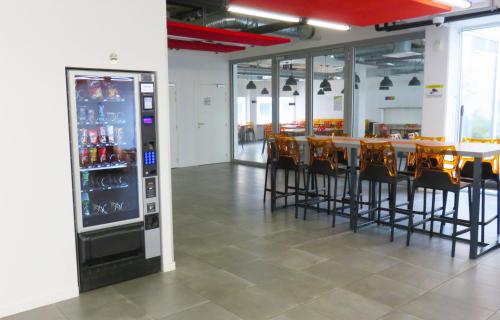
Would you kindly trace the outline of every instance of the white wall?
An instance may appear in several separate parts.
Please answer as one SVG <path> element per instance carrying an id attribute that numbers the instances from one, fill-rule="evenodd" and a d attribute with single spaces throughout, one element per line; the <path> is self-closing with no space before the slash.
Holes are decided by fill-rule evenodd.
<path id="1" fill-rule="evenodd" d="M 0 317 L 76 296 L 78 292 L 69 139 L 65 66 L 157 71 L 158 75 L 159 120 L 161 175 L 162 216 L 164 269 L 173 268 L 171 225 L 171 198 L 169 153 L 166 42 L 165 30 L 166 10 L 164 0 L 85 0 L 19 0 L 0 2 L 0 37 L 2 44 L 0 59 L 2 98 L 0 105 L 0 135 L 3 139 L 0 160 L 0 253 Z M 118 54 L 119 62 L 112 66 L 107 58 L 113 52 Z"/>
<path id="2" fill-rule="evenodd" d="M 170 50 L 168 54 L 169 58 L 169 82 L 175 85 L 177 100 L 177 119 L 178 127 L 177 131 L 178 153 L 179 162 L 175 166 L 184 167 L 198 165 L 196 157 L 197 107 L 197 97 L 196 92 L 201 84 L 224 84 L 229 97 L 229 63 L 227 59 L 227 55 L 204 52 L 187 51 L 185 50 L 178 51 Z M 227 152 L 227 162 L 231 159 L 229 150 L 230 146 L 228 133 Z M 226 106 L 227 114 L 227 121 L 229 124 L 229 98 Z"/>

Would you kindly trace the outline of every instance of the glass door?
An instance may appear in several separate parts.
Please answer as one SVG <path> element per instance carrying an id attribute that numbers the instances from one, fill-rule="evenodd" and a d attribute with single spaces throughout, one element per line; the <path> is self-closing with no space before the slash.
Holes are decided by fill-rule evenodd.
<path id="1" fill-rule="evenodd" d="M 386 136 L 392 134 L 407 138 L 409 134 L 421 133 L 423 95 L 425 39 L 419 39 L 396 42 L 390 42 L 374 46 L 361 47 L 355 48 L 355 76 L 353 103 L 354 107 L 353 126 L 354 135 L 358 137 L 369 136 Z"/>
<path id="2" fill-rule="evenodd" d="M 142 165 L 138 142 L 139 136 L 137 82 L 135 75 L 127 75 L 89 72 L 73 70 L 69 72 L 69 87 L 74 189 L 78 231 L 89 231 L 142 220 L 142 206 L 139 194 L 140 186 L 140 169 Z"/>
<path id="3" fill-rule="evenodd" d="M 498 84 L 500 80 L 500 65 L 499 61 L 500 49 L 500 26 L 492 27 L 464 31 L 462 35 L 462 77 L 460 89 L 461 95 L 461 101 L 464 108 L 464 112 L 462 130 L 462 138 L 496 139 L 500 138 L 500 88 Z"/>
<path id="4" fill-rule="evenodd" d="M 234 86 L 233 90 L 234 96 L 233 108 L 234 142 L 233 148 L 234 152 L 234 159 L 242 161 L 260 163 L 267 163 L 267 158 L 266 137 L 273 132 L 272 123 L 273 123 L 272 106 L 273 97 L 272 86 L 272 59 L 261 60 L 235 64 L 234 67 Z"/>
<path id="5" fill-rule="evenodd" d="M 335 49 L 313 58 L 314 71 L 313 76 L 313 85 L 312 89 L 313 95 L 313 130 L 315 135 L 342 135 L 350 130 L 345 130 L 344 123 L 344 88 L 345 74 L 344 70 L 345 62 L 345 49 Z"/>
<path id="6" fill-rule="evenodd" d="M 306 62 L 306 58 L 290 59 L 279 61 L 279 132 L 291 136 L 305 136 L 307 131 L 306 114 L 306 73 L 307 67 Z"/>

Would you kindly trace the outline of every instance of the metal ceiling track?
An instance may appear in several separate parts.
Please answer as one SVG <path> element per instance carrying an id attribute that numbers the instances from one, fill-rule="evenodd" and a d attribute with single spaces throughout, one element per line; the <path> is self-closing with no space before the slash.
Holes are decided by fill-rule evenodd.
<path id="1" fill-rule="evenodd" d="M 391 32 L 395 31 L 411 29 L 434 25 L 433 19 L 425 20 L 407 23 L 386 23 L 382 25 L 379 24 L 375 25 L 375 30 L 379 32 Z M 500 14 L 500 8 L 495 8 L 484 11 L 474 12 L 444 17 L 444 23 L 448 23 L 460 21 L 491 16 L 498 15 Z"/>

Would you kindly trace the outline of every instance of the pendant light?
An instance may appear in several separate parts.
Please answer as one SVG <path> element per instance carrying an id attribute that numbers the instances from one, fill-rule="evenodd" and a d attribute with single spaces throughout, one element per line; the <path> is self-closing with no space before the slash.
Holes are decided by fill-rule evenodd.
<path id="1" fill-rule="evenodd" d="M 248 90 L 253 90 L 257 89 L 256 84 L 251 80 L 250 80 L 247 85 L 246 88 Z"/>
<path id="2" fill-rule="evenodd" d="M 295 90 L 293 94 L 294 96 L 298 96 L 301 94 L 297 91 L 299 90 Z"/>
<path id="3" fill-rule="evenodd" d="M 380 90 L 389 90 L 389 87 L 384 86 L 380 86 L 379 89 Z"/>
<path id="4" fill-rule="evenodd" d="M 261 92 L 262 95 L 269 95 L 269 92 L 267 88 L 263 88 Z"/>
<path id="5" fill-rule="evenodd" d="M 392 81 L 389 77 L 390 76 L 384 76 L 384 77 L 380 84 L 380 87 L 391 87 L 393 86 L 393 82 Z"/>
<path id="6" fill-rule="evenodd" d="M 410 86 L 421 86 L 421 83 L 419 79 L 415 76 L 410 80 L 409 85 Z"/>
<path id="7" fill-rule="evenodd" d="M 287 92 L 291 92 L 292 90 L 291 86 L 289 85 L 285 85 L 282 89 L 282 91 Z"/>
<path id="8" fill-rule="evenodd" d="M 331 85 L 329 81 L 328 80 L 328 76 L 327 61 L 327 57 L 325 54 L 324 58 L 325 62 L 324 66 L 325 68 L 325 74 L 326 74 L 324 79 L 323 80 L 320 84 L 320 88 L 324 90 L 322 91 L 331 91 Z M 325 88 L 330 88 L 329 90 L 325 90 Z"/>
<path id="9" fill-rule="evenodd" d="M 360 83 L 361 81 L 359 76 L 356 72 L 355 74 L 355 83 Z"/>
<path id="10" fill-rule="evenodd" d="M 318 93 L 316 94 L 321 95 L 325 95 L 325 93 L 323 89 L 319 89 Z"/>
<path id="11" fill-rule="evenodd" d="M 298 83 L 297 79 L 293 76 L 293 66 L 292 61 L 289 66 L 290 66 L 291 75 L 288 78 L 286 82 L 286 85 L 292 86 L 296 86 Z"/>

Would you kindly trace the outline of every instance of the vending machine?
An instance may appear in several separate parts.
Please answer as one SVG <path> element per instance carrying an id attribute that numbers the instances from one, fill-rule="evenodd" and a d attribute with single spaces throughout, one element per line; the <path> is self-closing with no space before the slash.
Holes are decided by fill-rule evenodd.
<path id="1" fill-rule="evenodd" d="M 156 95 L 155 74 L 150 72 L 135 72 L 77 69 L 67 69 L 68 99 L 73 178 L 75 227 L 80 291 L 85 291 L 161 271 L 160 208 L 158 186 Z"/>

